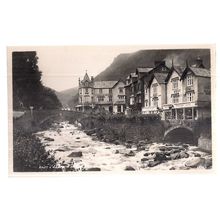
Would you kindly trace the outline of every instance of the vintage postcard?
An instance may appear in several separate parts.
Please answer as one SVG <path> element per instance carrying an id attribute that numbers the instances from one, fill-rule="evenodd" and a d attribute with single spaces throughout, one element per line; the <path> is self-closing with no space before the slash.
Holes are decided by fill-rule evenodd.
<path id="1" fill-rule="evenodd" d="M 206 170 L 213 170 L 213 133 L 212 129 L 213 103 L 213 77 L 215 77 L 215 46 L 211 45 L 179 46 L 132 46 L 54 46 L 8 47 L 9 128 L 9 173 L 13 175 L 21 173 L 67 173 L 94 171 L 135 171 L 166 170 L 170 172 L 184 170 L 184 172 Z"/>

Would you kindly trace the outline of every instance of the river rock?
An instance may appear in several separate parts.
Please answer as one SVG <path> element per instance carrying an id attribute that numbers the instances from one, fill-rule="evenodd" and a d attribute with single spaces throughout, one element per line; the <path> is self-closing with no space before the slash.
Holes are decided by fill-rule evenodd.
<path id="1" fill-rule="evenodd" d="M 152 154 L 147 152 L 146 154 L 145 152 L 143 156 L 147 157 Z"/>
<path id="2" fill-rule="evenodd" d="M 167 149 L 167 147 L 165 146 L 160 146 L 158 147 L 160 151 L 166 151 Z"/>
<path id="3" fill-rule="evenodd" d="M 76 139 L 80 139 L 80 137 L 76 137 Z"/>
<path id="4" fill-rule="evenodd" d="M 147 160 L 149 159 L 145 157 L 141 159 L 141 162 L 149 161 Z"/>
<path id="5" fill-rule="evenodd" d="M 121 144 L 119 140 L 115 140 L 113 143 L 116 145 L 120 145 Z"/>
<path id="6" fill-rule="evenodd" d="M 153 156 L 154 157 L 154 161 L 160 161 L 161 162 L 167 159 L 164 153 L 159 152 L 155 152 Z"/>
<path id="7" fill-rule="evenodd" d="M 206 169 L 210 169 L 212 166 L 212 159 L 210 158 L 206 159 L 205 158 L 204 166 Z"/>
<path id="8" fill-rule="evenodd" d="M 131 157 L 136 155 L 135 154 L 132 150 L 131 150 L 130 152 L 125 154 L 125 156 Z"/>
<path id="9" fill-rule="evenodd" d="M 181 159 L 182 158 L 188 158 L 189 156 L 189 154 L 185 152 L 181 152 L 179 154 Z"/>
<path id="10" fill-rule="evenodd" d="M 189 145 L 187 144 L 183 144 L 182 147 L 185 147 L 183 148 L 188 149 L 189 147 Z"/>
<path id="11" fill-rule="evenodd" d="M 54 139 L 49 137 L 44 138 L 45 141 L 54 141 Z"/>
<path id="12" fill-rule="evenodd" d="M 131 144 L 125 143 L 126 148 L 130 149 L 132 146 Z"/>
<path id="13" fill-rule="evenodd" d="M 91 167 L 93 168 L 88 168 L 83 171 L 101 171 L 101 168 L 95 167 Z"/>
<path id="14" fill-rule="evenodd" d="M 149 161 L 148 165 L 149 167 L 153 167 L 158 165 L 162 162 L 158 161 Z"/>
<path id="15" fill-rule="evenodd" d="M 125 171 L 135 171 L 135 169 L 131 166 L 126 166 L 125 169 Z"/>
<path id="16" fill-rule="evenodd" d="M 65 152 L 65 150 L 61 148 L 59 148 L 54 151 L 58 152 L 56 151 L 61 152 Z"/>
<path id="17" fill-rule="evenodd" d="M 196 168 L 201 165 L 205 163 L 205 159 L 200 157 L 196 157 L 192 158 L 190 160 L 186 161 L 185 166 L 188 167 L 192 168 Z"/>
<path id="18" fill-rule="evenodd" d="M 137 146 L 137 151 L 144 151 L 146 148 L 142 146 L 138 147 Z"/>
<path id="19" fill-rule="evenodd" d="M 112 149 L 109 147 L 105 147 L 105 149 Z"/>
<path id="20" fill-rule="evenodd" d="M 193 152 L 194 157 L 201 157 L 201 154 L 197 153 L 198 152 Z"/>
<path id="21" fill-rule="evenodd" d="M 69 157 L 82 157 L 83 155 L 81 151 L 77 151 L 79 152 L 72 152 L 72 153 L 67 156 Z"/>
<path id="22" fill-rule="evenodd" d="M 115 154 L 119 154 L 119 150 L 117 150 L 116 149 Z"/>

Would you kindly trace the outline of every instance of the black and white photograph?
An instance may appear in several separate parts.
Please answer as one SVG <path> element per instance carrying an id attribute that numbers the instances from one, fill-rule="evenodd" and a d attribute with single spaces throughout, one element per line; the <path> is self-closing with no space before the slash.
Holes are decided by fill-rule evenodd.
<path id="1" fill-rule="evenodd" d="M 8 62 L 11 67 L 8 73 L 11 77 L 11 118 L 12 139 L 10 149 L 10 165 L 12 173 L 21 172 L 58 172 L 117 171 L 133 171 L 166 170 L 170 172 L 182 170 L 186 172 L 190 170 L 199 171 L 212 169 L 212 91 L 212 66 L 213 46 L 195 47 L 151 48 L 134 46 L 82 46 L 8 47 Z"/>

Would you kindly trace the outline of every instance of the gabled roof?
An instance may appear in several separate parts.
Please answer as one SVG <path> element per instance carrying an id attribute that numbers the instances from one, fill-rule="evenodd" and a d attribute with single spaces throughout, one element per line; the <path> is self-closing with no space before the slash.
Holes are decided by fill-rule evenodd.
<path id="1" fill-rule="evenodd" d="M 167 77 L 166 82 L 168 82 L 168 81 L 172 75 L 174 71 L 180 76 L 178 77 L 181 77 L 183 73 L 186 68 L 187 67 L 179 66 L 172 66 L 170 72 Z"/>
<path id="2" fill-rule="evenodd" d="M 166 83 L 166 79 L 168 75 L 168 73 L 154 73 L 153 75 L 158 82 L 160 84 Z"/>
<path id="3" fill-rule="evenodd" d="M 90 81 L 90 79 L 87 73 L 86 73 L 83 79 L 83 81 Z"/>
<path id="4" fill-rule="evenodd" d="M 95 81 L 94 84 L 94 88 L 113 88 L 116 84 L 117 83 L 119 82 L 117 81 Z"/>
<path id="5" fill-rule="evenodd" d="M 211 77 L 210 72 L 210 70 L 203 68 L 191 67 L 187 67 L 184 71 L 181 77 L 181 80 L 184 79 L 188 72 L 192 72 L 195 76 L 204 77 Z"/>
<path id="6" fill-rule="evenodd" d="M 210 70 L 204 68 L 200 68 L 190 67 L 190 68 L 192 71 L 196 76 L 207 77 L 211 77 L 210 72 Z"/>
<path id="7" fill-rule="evenodd" d="M 182 75 L 186 67 L 180 66 L 174 66 L 173 69 L 177 72 L 179 76 L 183 76 Z"/>

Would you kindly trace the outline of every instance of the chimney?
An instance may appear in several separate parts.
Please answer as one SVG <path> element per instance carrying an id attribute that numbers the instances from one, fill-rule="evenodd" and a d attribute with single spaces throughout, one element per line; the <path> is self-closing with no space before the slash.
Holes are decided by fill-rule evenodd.
<path id="1" fill-rule="evenodd" d="M 91 82 L 95 81 L 94 80 L 94 77 L 92 75 L 91 77 Z"/>
<path id="2" fill-rule="evenodd" d="M 193 67 L 201 68 L 205 68 L 203 64 L 203 60 L 199 57 L 198 56 L 196 60 L 195 61 L 195 65 L 194 63 Z"/>

